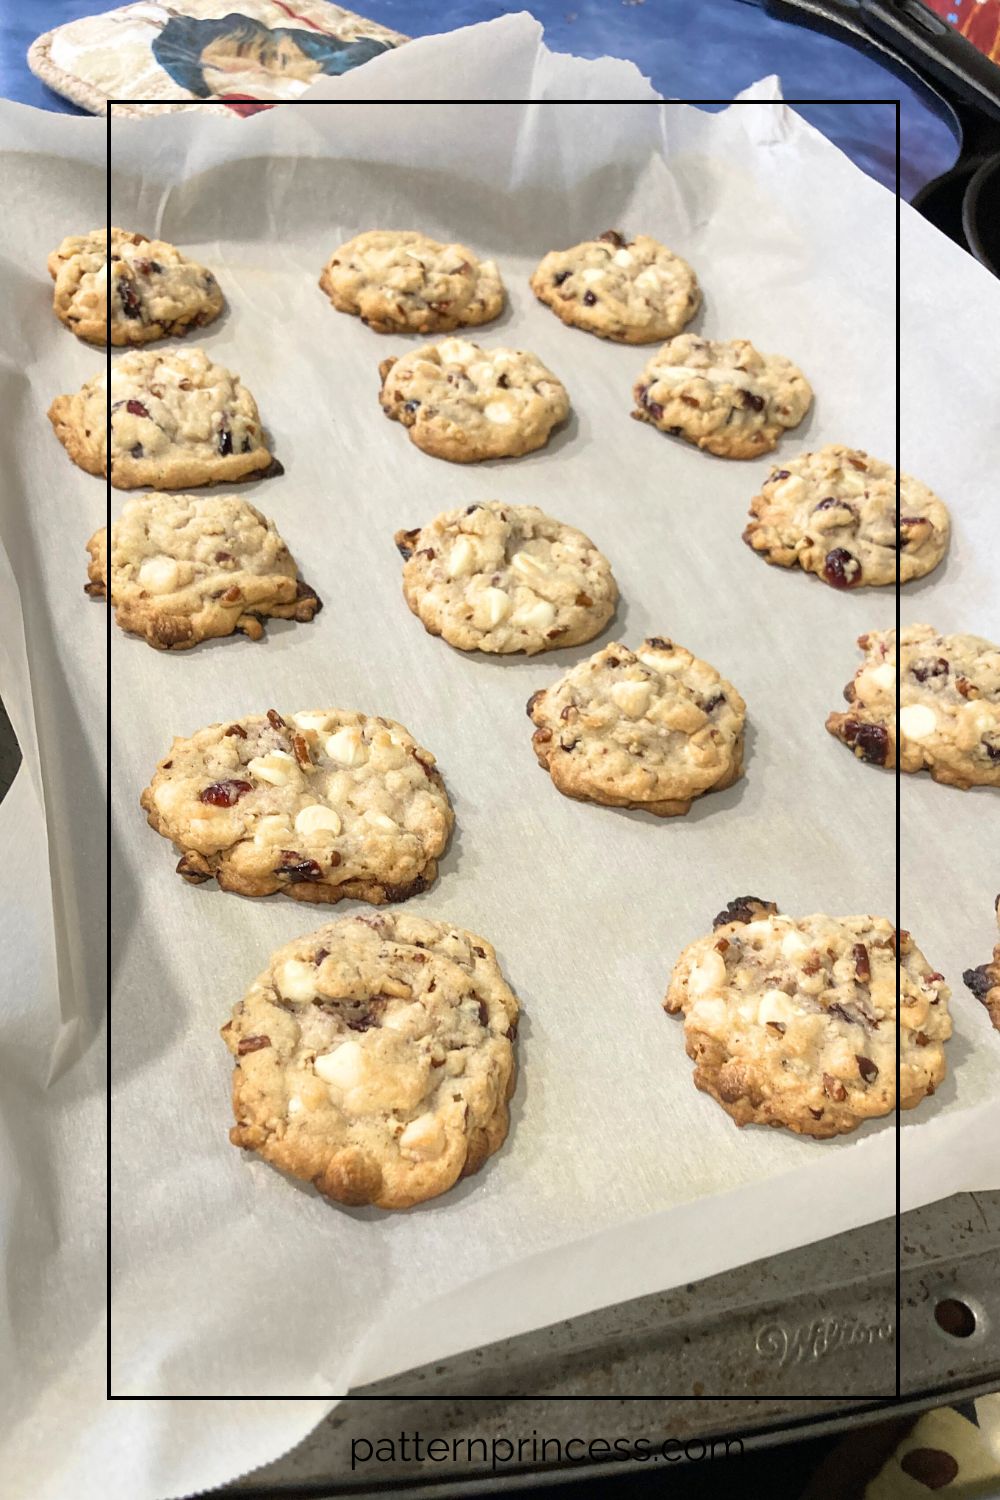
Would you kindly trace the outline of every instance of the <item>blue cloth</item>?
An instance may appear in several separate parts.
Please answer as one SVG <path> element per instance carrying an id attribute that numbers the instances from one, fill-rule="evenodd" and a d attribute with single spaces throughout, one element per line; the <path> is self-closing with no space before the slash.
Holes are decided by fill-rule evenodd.
<path id="1" fill-rule="evenodd" d="M 372 19 L 414 37 L 450 29 L 527 8 L 542 22 L 549 47 L 588 58 L 606 54 L 631 59 L 666 97 L 727 99 L 762 75 L 778 73 L 788 98 L 899 98 L 902 102 L 903 193 L 910 198 L 919 186 L 950 167 L 958 151 L 949 128 L 916 93 L 878 63 L 839 41 L 769 17 L 755 5 L 738 0 L 525 0 L 524 4 L 503 4 L 496 0 L 343 0 Z M 37 34 L 76 18 L 112 8 L 113 0 L 2 0 L 0 7 L 0 96 L 63 112 L 80 112 L 32 76 L 24 58 L 28 47 Z M 860 103 L 851 105 L 805 105 L 801 112 L 866 171 L 888 185 L 894 181 L 894 111 L 885 105 Z"/>

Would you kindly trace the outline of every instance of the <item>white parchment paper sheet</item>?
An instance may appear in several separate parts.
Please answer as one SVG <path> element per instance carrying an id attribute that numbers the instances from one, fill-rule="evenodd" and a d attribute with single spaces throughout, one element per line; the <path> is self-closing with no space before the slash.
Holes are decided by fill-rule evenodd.
<path id="1" fill-rule="evenodd" d="M 783 452 L 843 439 L 891 457 L 893 442 L 893 200 L 781 106 L 741 106 L 714 118 L 681 107 L 357 106 L 273 111 L 233 128 L 187 118 L 116 129 L 115 219 L 174 239 L 217 268 L 230 311 L 201 341 L 254 390 L 286 475 L 247 490 L 275 518 L 327 607 L 311 626 L 270 626 L 266 645 L 236 639 L 166 657 L 116 633 L 113 650 L 115 855 L 114 1390 L 126 1395 L 313 1395 L 318 1401 L 114 1407 L 82 1434 L 100 1353 L 91 1211 L 101 1186 L 93 1107 L 74 1115 L 73 1088 L 96 1090 L 92 1023 L 61 953 L 62 1005 L 79 1038 L 47 1100 L 17 1101 L 18 1057 L 4 1050 L 5 1209 L 11 1397 L 18 1419 L 0 1450 L 7 1478 L 39 1447 L 49 1467 L 36 1495 L 109 1492 L 148 1497 L 219 1482 L 292 1444 L 350 1383 L 815 1239 L 893 1211 L 892 1125 L 824 1144 L 735 1127 L 692 1087 L 680 1027 L 658 1005 L 674 957 L 730 897 L 752 889 L 796 911 L 893 909 L 893 781 L 854 762 L 821 727 L 855 666 L 854 636 L 892 619 L 891 597 L 835 594 L 810 578 L 766 568 L 740 542 L 747 501 L 766 465 L 724 464 L 629 421 L 629 384 L 647 356 L 566 329 L 531 297 L 525 277 L 543 251 L 613 225 L 660 235 L 696 264 L 707 291 L 701 329 L 796 357 L 817 388 L 817 408 Z M 177 880 L 170 849 L 146 827 L 135 798 L 172 735 L 248 711 L 351 704 L 400 718 L 437 754 L 455 803 L 459 829 L 436 886 L 413 904 L 487 934 L 525 1008 L 510 1142 L 476 1179 L 407 1216 L 336 1210 L 227 1146 L 229 1059 L 215 1032 L 271 950 L 324 917 L 286 901 L 246 902 Z M 402 602 L 392 531 L 448 506 L 494 496 L 537 503 L 588 531 L 612 558 L 624 598 L 611 639 L 666 632 L 714 662 L 747 696 L 752 725 L 746 781 L 669 824 L 560 799 L 533 763 L 524 700 L 588 648 L 529 661 L 465 658 L 427 636 Z M 54 930 L 32 949 L 54 963 L 54 936 L 96 920 L 100 808 L 94 802 L 104 610 L 83 597 L 83 541 L 101 517 L 103 486 L 68 466 L 43 417 L 52 394 L 75 388 L 101 360 L 50 320 L 43 255 L 68 230 L 103 221 L 103 126 L 2 112 L 10 202 L 32 200 L 32 213 L 7 225 L 2 374 L 9 392 L 3 537 L 20 587 L 43 765 L 56 893 Z M 365 226 L 415 224 L 499 258 L 511 308 L 480 340 L 533 348 L 568 384 L 575 416 L 547 450 L 519 461 L 461 469 L 422 456 L 377 408 L 377 361 L 413 342 L 381 337 L 331 310 L 314 283 L 332 246 Z M 907 616 L 997 635 L 995 498 L 986 488 L 998 427 L 987 382 L 1000 332 L 997 286 L 984 273 L 905 210 L 905 461 L 953 504 L 957 537 L 948 563 L 906 600 Z M 995 798 L 907 783 L 905 921 L 955 988 L 949 1082 L 904 1127 L 906 1204 L 1000 1182 L 995 1157 L 1000 1047 L 959 978 L 991 945 Z M 22 1090 L 44 1085 L 55 1048 L 57 1005 L 50 967 L 26 978 Z M 44 1171 L 27 1121 L 52 1121 Z M 12 608 L 8 674 L 24 684 Z M 26 893 L 30 860 L 4 882 Z M 66 873 L 84 906 L 66 908 Z M 948 286 L 951 324 L 934 312 Z"/>

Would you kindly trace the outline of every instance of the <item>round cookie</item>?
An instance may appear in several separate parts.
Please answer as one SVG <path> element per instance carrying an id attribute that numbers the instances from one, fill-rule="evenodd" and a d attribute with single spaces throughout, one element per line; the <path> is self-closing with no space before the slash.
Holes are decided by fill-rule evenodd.
<path id="1" fill-rule="evenodd" d="M 377 230 L 358 235 L 336 250 L 323 271 L 319 284 L 338 311 L 358 315 L 366 325 L 381 333 L 405 332 L 440 333 L 493 321 L 503 309 L 504 289 L 494 261 L 479 262 L 471 250 L 458 243 L 442 244 L 421 233 Z"/>
<path id="2" fill-rule="evenodd" d="M 482 938 L 449 924 L 400 913 L 338 919 L 276 951 L 221 1033 L 237 1061 L 231 1090 L 236 1123 L 229 1138 L 341 1203 L 400 1209 L 439 1195 L 478 1169 L 504 1142 L 509 1126 L 508 1101 L 514 1090 L 518 1002 L 499 969 L 494 949 Z"/>
<path id="3" fill-rule="evenodd" d="M 701 302 L 701 292 L 693 269 L 682 259 L 655 239 L 641 235 L 630 241 L 612 229 L 594 240 L 545 255 L 530 279 L 531 287 L 537 298 L 551 308 L 564 323 L 617 342 L 640 344 L 660 341 L 678 334 L 696 313 Z"/>
<path id="4" fill-rule="evenodd" d="M 296 564 L 273 523 L 246 501 L 235 495 L 203 496 L 148 494 L 129 499 L 112 527 L 110 588 L 116 623 L 159 649 L 181 649 L 240 630 L 254 640 L 262 639 L 264 618 L 271 617 L 310 621 L 321 606 L 316 594 L 299 579 Z M 108 579 L 107 534 L 103 527 L 86 544 L 91 556 L 87 593 L 104 598 Z"/>
<path id="5" fill-rule="evenodd" d="M 537 727 L 531 741 L 540 764 L 563 795 L 604 805 L 645 810 L 659 816 L 686 815 L 695 797 L 731 786 L 742 774 L 745 703 L 740 694 L 714 668 L 668 640 L 658 637 L 645 640 L 636 653 L 614 642 L 569 670 L 552 688 L 535 693 L 528 703 L 528 714 Z"/>
<path id="6" fill-rule="evenodd" d="M 407 899 L 431 884 L 455 819 L 433 757 L 398 722 L 341 709 L 301 712 L 284 717 L 272 709 L 265 715 L 214 724 L 187 738 L 176 738 L 140 798 L 152 828 L 173 842 L 181 856 L 176 871 L 193 884 L 215 877 L 222 889 L 246 896 L 265 896 L 280 890 L 302 901 L 332 903 L 348 897 L 376 904 Z"/>
<path id="7" fill-rule="evenodd" d="M 774 906 L 748 897 L 733 903 L 716 920 L 714 932 L 686 946 L 674 968 L 664 1003 L 667 1012 L 683 1012 L 687 1054 L 695 1061 L 694 1083 L 713 1097 L 740 1126 L 750 1123 L 784 1126 L 798 1134 L 826 1138 L 849 1132 L 866 1119 L 887 1115 L 896 1108 L 897 942 L 900 961 L 900 1107 L 911 1109 L 940 1085 L 947 1071 L 943 1045 L 952 1031 L 948 1010 L 949 990 L 904 930 L 897 933 L 885 918 L 866 916 L 836 918 L 821 914 L 800 918 L 779 914 Z"/>
<path id="8" fill-rule="evenodd" d="M 433 456 L 460 463 L 523 455 L 545 445 L 553 428 L 569 415 L 569 399 L 563 384 L 531 353 L 503 348 L 484 349 L 466 340 L 455 338 L 422 347 L 399 359 L 387 359 L 379 366 L 382 383 L 379 400 L 387 416 L 405 425 L 415 446 Z"/>
<path id="9" fill-rule="evenodd" d="M 742 538 L 769 563 L 787 567 L 797 565 L 837 589 L 896 584 L 898 570 L 901 583 L 924 576 L 936 567 L 946 552 L 950 530 L 949 511 L 933 492 L 908 474 L 900 476 L 901 515 L 897 515 L 897 477 L 895 469 L 861 451 L 832 445 L 800 457 L 773 471 L 750 506 L 751 519 Z"/>
<path id="10" fill-rule="evenodd" d="M 900 702 L 898 734 L 896 708 L 897 647 L 895 631 L 869 632 L 857 640 L 866 658 L 843 693 L 850 710 L 829 714 L 826 728 L 866 762 L 890 768 L 898 763 L 905 773 L 928 769 L 934 780 L 963 789 L 978 785 L 1000 787 L 1000 647 L 982 638 L 966 634 L 940 635 L 926 624 L 904 627 L 899 647 Z"/>
<path id="11" fill-rule="evenodd" d="M 963 981 L 976 997 L 985 1006 L 993 1027 L 1000 1032 L 1000 943 L 994 947 L 993 962 L 963 971 Z M 998 924 L 1000 924 L 1000 895 L 995 902 Z"/>
<path id="12" fill-rule="evenodd" d="M 536 507 L 493 501 L 444 512 L 423 528 L 396 532 L 395 542 L 404 559 L 403 590 L 408 605 L 429 631 L 461 650 L 531 654 L 588 641 L 601 631 L 613 614 L 619 593 L 608 562 L 584 533 L 556 521 Z"/>
<path id="13" fill-rule="evenodd" d="M 750 459 L 773 449 L 784 431 L 800 424 L 812 403 L 812 389 L 802 373 L 787 357 L 761 354 L 746 339 L 719 343 L 687 332 L 670 340 L 653 356 L 632 389 L 636 407 L 632 416 L 723 458 Z"/>
<path id="14" fill-rule="evenodd" d="M 110 333 L 112 346 L 139 345 L 174 335 L 184 335 L 193 327 L 203 326 L 217 319 L 225 303 L 213 272 L 182 255 L 172 244 L 112 227 L 110 265 L 111 301 Z M 108 253 L 106 229 L 97 229 L 86 235 L 67 238 L 48 258 L 48 270 L 55 283 L 53 308 L 60 321 L 81 339 L 105 346 L 108 333 Z"/>
<path id="15" fill-rule="evenodd" d="M 204 350 L 198 348 L 166 351 L 130 351 L 113 363 L 111 371 L 111 483 L 118 488 L 183 489 L 245 479 L 270 468 L 273 460 L 266 446 L 256 402 L 237 375 L 212 362 Z M 73 462 L 90 474 L 107 475 L 108 447 L 106 429 L 107 385 L 103 369 L 75 394 L 56 397 L 47 415 Z"/>

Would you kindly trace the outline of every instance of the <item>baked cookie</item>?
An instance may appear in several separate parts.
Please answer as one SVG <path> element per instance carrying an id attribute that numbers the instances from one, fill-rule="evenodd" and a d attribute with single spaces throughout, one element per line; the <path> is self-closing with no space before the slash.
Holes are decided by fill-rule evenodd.
<path id="1" fill-rule="evenodd" d="M 540 764 L 563 795 L 604 805 L 645 810 L 659 816 L 686 815 L 695 797 L 731 786 L 742 774 L 745 704 L 739 693 L 713 667 L 668 640 L 656 637 L 645 640 L 636 653 L 614 642 L 572 668 L 549 689 L 534 693 L 528 703 L 528 714 L 537 727 L 531 741 Z"/>
<path id="2" fill-rule="evenodd" d="M 146 494 L 129 499 L 112 527 L 111 594 L 117 624 L 160 649 L 181 649 L 240 630 L 254 640 L 262 639 L 267 616 L 309 622 L 321 606 L 316 594 L 298 578 L 297 565 L 272 522 L 241 497 Z M 87 592 L 100 598 L 106 595 L 108 574 L 106 528 L 99 529 L 86 545 L 91 555 Z"/>
<path id="3" fill-rule="evenodd" d="M 786 567 L 797 565 L 838 589 L 895 584 L 922 577 L 938 566 L 948 545 L 950 522 L 947 506 L 924 485 L 906 474 L 899 476 L 901 514 L 897 513 L 897 476 L 894 468 L 858 450 L 832 444 L 814 453 L 803 455 L 772 471 L 762 490 L 750 503 L 751 518 L 742 539 L 770 563 Z"/>
<path id="4" fill-rule="evenodd" d="M 439 1195 L 476 1170 L 501 1146 L 508 1132 L 508 1101 L 514 1089 L 518 1001 L 502 977 L 493 948 L 484 939 L 448 924 L 399 913 L 339 918 L 276 951 L 221 1033 L 237 1061 L 231 1090 L 236 1123 L 229 1138 L 341 1203 L 400 1209 Z"/>
<path id="5" fill-rule="evenodd" d="M 564 323 L 617 342 L 639 344 L 661 341 L 679 333 L 695 314 L 702 300 L 695 272 L 683 259 L 653 238 L 641 235 L 629 241 L 612 229 L 594 240 L 545 255 L 531 278 L 530 285 L 537 298 L 551 308 Z"/>
<path id="6" fill-rule="evenodd" d="M 897 647 L 895 631 L 869 632 L 857 640 L 866 658 L 844 691 L 850 710 L 829 714 L 826 729 L 868 763 L 892 768 L 898 762 L 905 773 L 928 769 L 934 780 L 963 789 L 978 785 L 1000 787 L 1000 648 L 986 639 L 964 634 L 940 635 L 927 625 L 905 626 L 900 639 L 899 670 L 901 681 L 898 738 L 896 706 Z"/>
<path id="7" fill-rule="evenodd" d="M 395 533 L 396 546 L 404 558 L 403 591 L 408 605 L 432 635 L 439 635 L 456 648 L 490 653 L 535 652 L 587 642 L 600 632 L 613 614 L 619 593 L 608 562 L 584 533 L 556 521 L 536 507 L 493 501 L 444 512 L 423 528 Z"/>
<path id="8" fill-rule="evenodd" d="M 332 903 L 347 897 L 376 904 L 405 899 L 427 888 L 436 875 L 436 861 L 446 846 L 454 819 L 448 797 L 432 756 L 397 722 L 339 708 L 302 712 L 285 717 L 271 709 L 267 714 L 212 725 L 187 738 L 176 738 L 140 799 L 151 826 L 182 853 L 176 872 L 195 885 L 214 876 L 222 889 L 246 896 L 265 896 L 280 890 L 302 901 Z"/>
<path id="9" fill-rule="evenodd" d="M 553 428 L 569 415 L 569 399 L 563 384 L 531 353 L 503 348 L 484 349 L 466 340 L 454 338 L 422 347 L 398 359 L 385 359 L 379 367 L 382 384 L 379 400 L 387 416 L 405 425 L 413 443 L 429 455 L 461 463 L 522 455 L 544 446 Z"/>
<path id="10" fill-rule="evenodd" d="M 184 335 L 193 327 L 204 326 L 218 317 L 224 306 L 222 292 L 212 272 L 181 254 L 172 244 L 112 227 L 110 265 L 110 328 L 112 345 L 139 345 L 174 335 Z M 53 306 L 58 319 L 81 339 L 105 346 L 108 333 L 108 252 L 106 231 L 101 229 L 68 238 L 48 257 L 48 270 L 55 283 Z"/>
<path id="11" fill-rule="evenodd" d="M 504 290 L 495 261 L 479 262 L 473 252 L 459 243 L 442 244 L 418 232 L 375 230 L 358 235 L 336 250 L 321 274 L 320 285 L 338 311 L 358 315 L 365 324 L 380 333 L 407 332 L 440 333 L 493 321 L 503 309 Z"/>
<path id="12" fill-rule="evenodd" d="M 245 479 L 269 468 L 273 460 L 266 446 L 256 402 L 237 375 L 211 361 L 201 348 L 162 351 L 129 351 L 111 365 L 111 483 L 118 488 L 182 489 Z M 58 396 L 47 413 L 56 433 L 73 462 L 90 474 L 107 475 L 108 447 L 106 431 L 107 385 L 104 369 L 75 394 Z"/>
<path id="13" fill-rule="evenodd" d="M 781 355 L 762 355 L 746 339 L 718 343 L 687 332 L 670 340 L 653 356 L 632 389 L 636 407 L 632 416 L 723 458 L 750 459 L 773 449 L 784 431 L 802 422 L 812 402 L 812 389 L 799 368 Z"/>
<path id="14" fill-rule="evenodd" d="M 964 983 L 985 1006 L 994 1027 L 1000 1032 L 1000 943 L 994 947 L 993 962 L 963 971 Z M 1000 895 L 994 903 L 1000 925 Z"/>
<path id="15" fill-rule="evenodd" d="M 900 1107 L 911 1109 L 940 1085 L 946 1070 L 943 1042 L 951 1035 L 948 988 L 903 929 L 897 934 L 888 920 L 871 916 L 794 918 L 753 897 L 743 897 L 717 916 L 712 934 L 687 945 L 675 966 L 663 1005 L 669 1013 L 683 1012 L 687 1054 L 695 1061 L 694 1083 L 717 1100 L 738 1125 L 753 1123 L 786 1127 L 799 1134 L 825 1138 L 848 1132 L 867 1119 L 888 1114 L 896 1107 L 897 943 L 900 961 Z"/>

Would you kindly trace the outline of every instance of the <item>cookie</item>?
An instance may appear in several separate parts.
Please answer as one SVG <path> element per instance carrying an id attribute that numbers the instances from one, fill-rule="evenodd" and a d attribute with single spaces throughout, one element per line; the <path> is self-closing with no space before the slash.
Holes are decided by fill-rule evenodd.
<path id="1" fill-rule="evenodd" d="M 761 354 L 746 339 L 718 343 L 687 332 L 670 340 L 653 356 L 632 389 L 636 407 L 631 416 L 724 458 L 749 459 L 774 449 L 783 432 L 801 423 L 812 402 L 812 389 L 802 373 L 787 357 Z"/>
<path id="2" fill-rule="evenodd" d="M 620 343 L 639 344 L 661 341 L 679 333 L 699 309 L 702 295 L 694 272 L 686 262 L 655 239 L 641 235 L 630 241 L 613 229 L 593 240 L 545 255 L 529 281 L 537 298 L 551 308 L 564 323 Z"/>
<path id="3" fill-rule="evenodd" d="M 231 1098 L 237 1123 L 230 1133 L 232 1144 L 255 1152 L 340 1203 L 400 1209 L 439 1195 L 479 1169 L 502 1144 L 508 1132 L 508 1101 L 514 1090 L 518 1001 L 501 974 L 493 947 L 484 939 L 448 924 L 399 912 L 338 919 L 276 951 L 221 1033 L 236 1059 Z"/>
<path id="4" fill-rule="evenodd" d="M 927 575 L 940 563 L 948 544 L 950 521 L 947 507 L 925 486 L 905 473 L 899 477 L 901 513 L 897 513 L 897 474 L 893 468 L 859 450 L 833 445 L 799 457 L 772 471 L 762 490 L 750 503 L 751 518 L 742 539 L 770 563 L 785 567 L 799 566 L 840 591 L 861 586 L 884 586 L 904 582 Z"/>
<path id="5" fill-rule="evenodd" d="M 740 1126 L 750 1123 L 783 1126 L 798 1134 L 824 1138 L 849 1132 L 864 1120 L 890 1114 L 896 1106 L 897 945 L 899 950 L 900 1002 L 899 1104 L 912 1109 L 941 1084 L 946 1070 L 943 1042 L 951 1035 L 948 988 L 907 934 L 882 917 L 813 915 L 798 919 L 778 912 L 775 905 L 744 896 L 717 917 L 713 933 L 688 944 L 675 965 L 663 1005 L 669 1013 L 683 1012 L 686 1050 L 695 1063 L 694 1083 L 713 1097 Z"/>
<path id="6" fill-rule="evenodd" d="M 246 896 L 265 896 L 280 890 L 301 901 L 333 903 L 347 897 L 376 904 L 403 900 L 429 887 L 455 820 L 433 757 L 399 723 L 340 708 L 301 712 L 284 717 L 271 709 L 267 715 L 214 724 L 187 738 L 177 738 L 139 799 L 153 829 L 173 842 L 181 856 L 176 871 L 194 885 L 214 876 L 222 889 Z"/>
<path id="7" fill-rule="evenodd" d="M 407 427 L 412 442 L 429 455 L 460 463 L 523 455 L 545 445 L 553 428 L 568 416 L 570 402 L 564 386 L 533 354 L 504 348 L 484 349 L 464 339 L 454 338 L 417 349 L 399 359 L 386 359 L 379 367 L 382 383 L 379 400 L 386 415 Z"/>
<path id="8" fill-rule="evenodd" d="M 993 962 L 963 971 L 963 982 L 985 1006 L 993 1026 L 1000 1032 L 1000 943 L 994 949 Z M 994 903 L 1000 925 L 1000 895 Z"/>
<path id="9" fill-rule="evenodd" d="M 273 523 L 242 498 L 233 495 L 203 496 L 148 494 L 129 499 L 112 527 L 111 594 L 117 624 L 160 649 L 181 649 L 238 631 L 260 641 L 267 616 L 309 622 L 321 606 L 316 594 L 299 579 L 296 564 Z M 100 597 L 106 594 L 108 573 L 106 528 L 101 528 L 86 545 L 91 555 L 87 592 Z"/>
<path id="10" fill-rule="evenodd" d="M 535 693 L 528 703 L 528 714 L 537 727 L 531 740 L 538 760 L 563 795 L 604 805 L 645 810 L 659 816 L 685 815 L 696 797 L 731 786 L 741 776 L 746 705 L 738 692 L 713 667 L 668 640 L 656 637 L 645 640 L 636 653 L 614 642 L 569 670 L 552 688 Z"/>
<path id="11" fill-rule="evenodd" d="M 934 780 L 963 789 L 978 786 L 1000 787 L 1000 647 L 984 639 L 966 634 L 940 635 L 929 624 L 904 627 L 899 649 L 900 699 L 898 735 L 896 707 L 897 648 L 895 631 L 869 632 L 857 640 L 866 658 L 844 691 L 850 710 L 829 714 L 826 728 L 866 763 L 893 768 L 898 763 L 904 772 L 929 770 Z"/>
<path id="12" fill-rule="evenodd" d="M 473 252 L 459 243 L 444 244 L 417 232 L 375 230 L 358 235 L 336 250 L 324 269 L 319 284 L 338 311 L 358 315 L 366 325 L 381 333 L 405 332 L 440 333 L 493 321 L 503 309 L 504 290 L 495 261 L 479 262 Z"/>
<path id="13" fill-rule="evenodd" d="M 555 520 L 536 507 L 493 501 L 444 512 L 423 528 L 395 533 L 396 546 L 404 558 L 403 593 L 409 606 L 430 633 L 465 651 L 535 654 L 548 649 L 579 644 L 598 635 L 613 614 L 619 593 L 608 562 L 585 534 Z"/>
<path id="14" fill-rule="evenodd" d="M 212 272 L 181 254 L 172 244 L 111 227 L 110 283 L 111 287 L 110 328 L 112 346 L 140 345 L 212 323 L 224 308 L 222 292 Z M 53 308 L 60 321 L 81 339 L 105 346 L 108 334 L 108 259 L 106 230 L 98 229 L 86 235 L 67 238 L 48 258 L 48 270 L 55 283 Z"/>
<path id="15" fill-rule="evenodd" d="M 111 371 L 111 482 L 117 488 L 183 489 L 250 478 L 272 466 L 255 400 L 236 375 L 213 362 L 201 348 L 158 352 L 132 350 L 113 363 Z M 73 395 L 58 396 L 47 413 L 56 433 L 74 463 L 92 475 L 107 475 L 108 448 L 106 430 L 107 386 L 103 369 Z"/>

